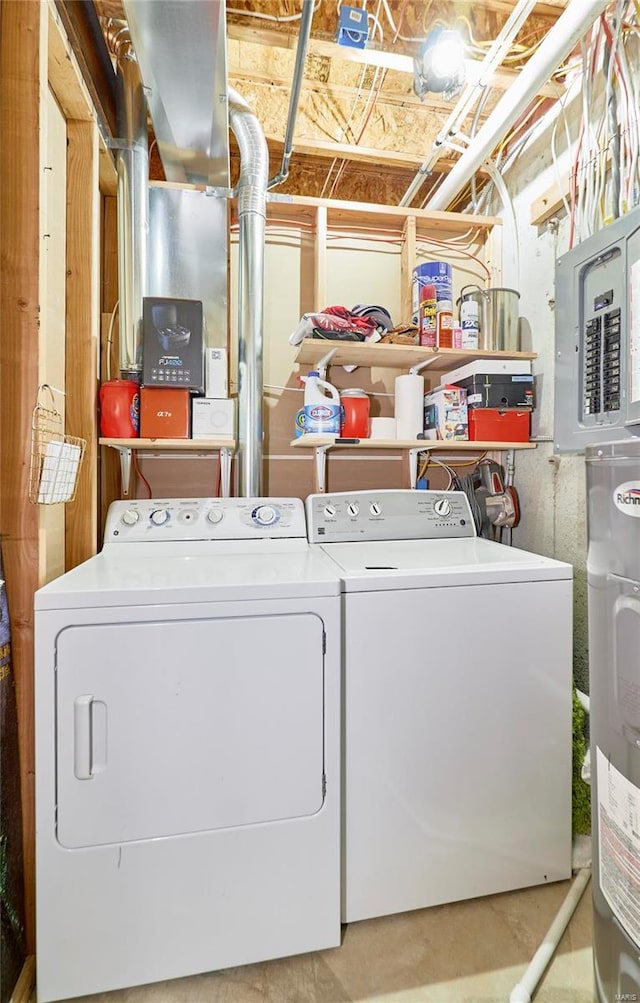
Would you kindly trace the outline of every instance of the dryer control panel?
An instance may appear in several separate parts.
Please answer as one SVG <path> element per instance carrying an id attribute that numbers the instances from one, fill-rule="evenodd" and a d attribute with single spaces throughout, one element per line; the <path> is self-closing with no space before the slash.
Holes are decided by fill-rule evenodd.
<path id="1" fill-rule="evenodd" d="M 473 537 L 477 535 L 467 496 L 462 492 L 450 491 L 383 490 L 310 495 L 306 502 L 308 537 L 310 542 L 317 543 L 383 540 L 439 539 Z"/>
<path id="2" fill-rule="evenodd" d="M 259 538 L 306 538 L 306 526 L 303 502 L 297 498 L 181 498 L 177 499 L 136 499 L 129 501 L 115 501 L 109 508 L 105 530 L 104 543 L 172 541 L 243 540 Z"/>

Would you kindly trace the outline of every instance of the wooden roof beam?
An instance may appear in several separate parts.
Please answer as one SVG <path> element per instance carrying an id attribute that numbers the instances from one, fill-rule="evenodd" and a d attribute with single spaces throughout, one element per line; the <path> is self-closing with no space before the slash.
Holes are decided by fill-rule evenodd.
<path id="1" fill-rule="evenodd" d="M 309 39 L 308 51 L 311 54 L 385 68 L 413 75 L 413 56 L 371 48 L 359 49 L 339 45 L 332 41 L 317 39 Z M 252 44 L 263 45 L 273 48 L 295 49 L 297 45 L 297 35 L 270 29 L 246 27 L 235 23 L 228 23 L 227 34 L 229 39 Z M 493 75 L 491 85 L 502 90 L 508 89 L 518 77 L 518 71 L 500 67 Z M 564 93 L 564 85 L 552 82 L 541 85 L 538 94 L 556 99 Z M 471 66 L 479 66 L 479 61 L 468 60 Z"/>
<path id="2" fill-rule="evenodd" d="M 382 165 L 413 170 L 417 170 L 424 161 L 424 157 L 404 152 L 358 146 L 321 140 L 303 139 L 295 139 L 292 152 L 309 156 L 344 159 L 350 161 Z M 455 161 L 447 158 L 441 158 L 433 169 L 433 174 L 446 173 L 452 169 Z M 268 134 L 266 138 L 268 143 L 283 145 L 283 139 Z M 479 174 L 485 173 L 481 170 Z"/>

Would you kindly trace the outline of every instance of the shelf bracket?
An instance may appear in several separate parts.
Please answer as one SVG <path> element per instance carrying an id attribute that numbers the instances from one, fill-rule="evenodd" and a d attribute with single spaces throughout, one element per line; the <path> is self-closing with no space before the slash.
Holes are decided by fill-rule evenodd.
<path id="1" fill-rule="evenodd" d="M 119 455 L 121 474 L 121 493 L 124 498 L 128 498 L 131 472 L 132 454 L 132 449 L 128 447 L 114 445 L 110 448 L 115 448 Z"/>
<path id="2" fill-rule="evenodd" d="M 330 447 L 329 445 L 315 447 L 316 484 L 318 493 L 325 493 L 326 487 L 326 454 Z"/>
<path id="3" fill-rule="evenodd" d="M 416 489 L 417 485 L 418 454 L 425 451 L 425 447 L 421 447 L 419 448 L 413 448 L 409 449 L 409 465 L 410 489 Z"/>
<path id="4" fill-rule="evenodd" d="M 221 487 L 221 491 L 222 497 L 227 498 L 230 496 L 230 486 L 231 464 L 233 453 L 232 449 L 225 447 L 220 447 L 219 453 L 220 457 Z"/>

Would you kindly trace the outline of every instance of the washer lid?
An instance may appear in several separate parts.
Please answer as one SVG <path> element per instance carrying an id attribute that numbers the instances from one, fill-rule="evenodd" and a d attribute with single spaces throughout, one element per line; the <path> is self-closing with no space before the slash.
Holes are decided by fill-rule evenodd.
<path id="1" fill-rule="evenodd" d="M 243 601 L 337 595 L 340 590 L 339 573 L 319 548 L 312 548 L 304 540 L 257 540 L 242 542 L 233 541 L 153 544 L 135 544 L 106 550 L 36 591 L 35 606 L 36 610 L 172 603 Z"/>
<path id="2" fill-rule="evenodd" d="M 435 587 L 471 584 L 475 585 L 572 578 L 573 570 L 571 565 L 481 538 L 440 540 L 400 540 L 326 544 L 321 547 L 336 563 L 339 567 L 345 591 L 359 591 Z"/>

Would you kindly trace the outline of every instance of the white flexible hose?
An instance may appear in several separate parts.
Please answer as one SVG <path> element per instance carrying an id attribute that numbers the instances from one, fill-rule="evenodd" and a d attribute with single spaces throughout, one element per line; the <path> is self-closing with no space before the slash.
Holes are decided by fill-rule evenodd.
<path id="1" fill-rule="evenodd" d="M 554 954 L 560 940 L 585 890 L 591 875 L 591 868 L 587 867 L 579 870 L 567 895 L 541 944 L 520 981 L 511 992 L 508 1003 L 531 1003 L 532 997 L 545 970 Z"/>

